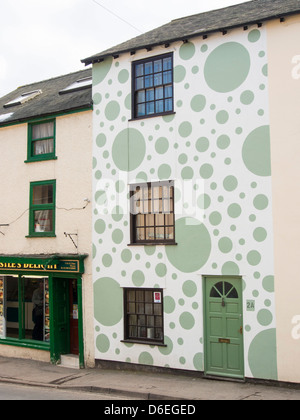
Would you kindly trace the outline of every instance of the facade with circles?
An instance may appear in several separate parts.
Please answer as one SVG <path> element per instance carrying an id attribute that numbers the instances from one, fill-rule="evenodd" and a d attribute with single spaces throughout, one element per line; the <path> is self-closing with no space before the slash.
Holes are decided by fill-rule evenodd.
<path id="1" fill-rule="evenodd" d="M 295 118 L 297 79 L 292 77 L 291 54 L 297 54 L 296 41 L 300 27 L 299 9 L 294 2 L 264 1 L 260 0 L 178 20 L 105 52 L 83 60 L 85 64 L 93 64 L 94 135 L 93 140 L 93 254 L 95 357 L 99 360 L 203 372 L 207 375 L 299 382 L 297 323 L 296 281 L 287 269 L 299 259 L 294 246 L 298 227 L 291 222 L 300 203 L 292 195 L 288 197 L 293 203 L 290 219 L 282 203 L 286 195 L 284 180 L 296 186 L 296 135 L 299 124 Z M 284 127 L 283 111 L 291 118 L 289 136 L 283 138 Z M 287 353 L 294 355 L 293 362 L 283 361 Z M 289 171 L 295 171 L 291 179 Z"/>

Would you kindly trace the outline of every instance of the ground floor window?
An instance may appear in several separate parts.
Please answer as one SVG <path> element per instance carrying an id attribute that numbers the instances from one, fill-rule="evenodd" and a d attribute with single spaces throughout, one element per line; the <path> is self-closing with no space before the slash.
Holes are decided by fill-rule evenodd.
<path id="1" fill-rule="evenodd" d="M 158 343 L 163 343 L 164 336 L 163 327 L 163 291 L 160 289 L 124 289 L 125 311 L 124 317 L 125 321 L 125 340 L 157 342 Z"/>
<path id="2" fill-rule="evenodd" d="M 50 324 L 49 301 L 49 284 L 48 277 L 12 275 L 6 276 L 0 276 L 0 337 L 5 338 L 9 338 L 23 340 L 32 340 L 40 342 L 50 342 Z"/>

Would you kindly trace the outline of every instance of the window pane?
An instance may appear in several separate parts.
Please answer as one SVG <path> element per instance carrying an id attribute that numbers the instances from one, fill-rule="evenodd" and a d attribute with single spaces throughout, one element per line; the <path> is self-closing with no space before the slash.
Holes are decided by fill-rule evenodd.
<path id="1" fill-rule="evenodd" d="M 137 65 L 136 66 L 136 74 L 137 78 L 139 76 L 143 76 L 144 74 L 144 66 L 143 64 L 139 64 Z"/>
<path id="2" fill-rule="evenodd" d="M 149 115 L 154 113 L 154 102 L 149 102 L 151 103 L 147 103 L 146 106 L 146 114 Z"/>
<path id="3" fill-rule="evenodd" d="M 154 73 L 161 72 L 162 70 L 162 60 L 158 60 L 154 61 Z"/>
<path id="4" fill-rule="evenodd" d="M 140 116 L 144 116 L 145 114 L 145 104 L 141 104 L 143 105 L 138 105 L 137 108 L 137 115 Z"/>
<path id="5" fill-rule="evenodd" d="M 148 75 L 153 73 L 153 63 L 151 62 L 147 62 L 149 63 L 145 63 L 145 75 Z"/>
<path id="6" fill-rule="evenodd" d="M 165 239 L 170 240 L 174 240 L 174 228 L 172 227 L 168 227 L 164 228 L 166 229 L 166 235 Z"/>
<path id="7" fill-rule="evenodd" d="M 164 237 L 164 227 L 159 227 L 157 228 L 156 229 L 156 239 L 162 240 L 166 239 Z"/>
<path id="8" fill-rule="evenodd" d="M 165 222 L 165 219 L 163 214 L 157 214 L 156 216 L 155 214 L 156 224 L 158 226 L 164 226 Z"/>
<path id="9" fill-rule="evenodd" d="M 140 227 L 144 226 L 144 215 L 137 215 L 136 220 L 136 224 L 139 228 Z"/>
<path id="10" fill-rule="evenodd" d="M 163 75 L 163 82 L 164 84 L 168 84 L 172 82 L 172 72 L 170 71 L 166 71 L 168 72 L 164 72 Z"/>
<path id="11" fill-rule="evenodd" d="M 146 215 L 146 226 L 151 227 L 149 226 L 154 226 L 154 217 L 156 216 L 152 215 Z"/>
<path id="12" fill-rule="evenodd" d="M 145 102 L 145 91 L 140 91 L 139 93 L 138 91 L 137 97 L 137 101 L 138 103 Z"/>
<path id="13" fill-rule="evenodd" d="M 33 155 L 36 156 L 40 155 L 53 153 L 54 151 L 53 145 L 54 143 L 53 139 L 47 139 L 49 140 L 35 141 L 33 144 Z"/>
<path id="14" fill-rule="evenodd" d="M 163 87 L 159 87 L 161 88 L 156 88 L 155 91 L 155 98 L 156 100 L 161 99 L 163 99 L 164 95 L 164 91 Z"/>
<path id="15" fill-rule="evenodd" d="M 162 85 L 162 74 L 160 73 L 156 74 L 154 76 L 154 86 L 158 86 Z"/>
<path id="16" fill-rule="evenodd" d="M 144 89 L 144 77 L 140 77 L 136 79 L 136 90 L 139 90 Z"/>
<path id="17" fill-rule="evenodd" d="M 41 232 L 52 232 L 53 230 L 53 211 L 51 210 L 42 210 L 40 211 L 34 211 L 34 232 L 38 233 Z"/>
<path id="18" fill-rule="evenodd" d="M 174 110 L 173 109 L 173 100 L 171 99 L 166 99 L 165 102 L 165 110 L 166 112 Z"/>
<path id="19" fill-rule="evenodd" d="M 145 232 L 144 228 L 138 228 L 137 231 L 137 235 L 136 239 L 140 241 L 145 240 Z"/>
<path id="20" fill-rule="evenodd" d="M 171 57 L 167 57 L 169 58 L 165 58 L 163 61 L 163 70 L 171 70 L 172 68 L 172 61 Z"/>
<path id="21" fill-rule="evenodd" d="M 145 88 L 153 87 L 153 75 L 148 75 L 150 76 L 145 76 Z"/>
<path id="22" fill-rule="evenodd" d="M 169 98 L 173 96 L 173 89 L 172 85 L 167 85 L 169 86 L 165 86 L 165 98 Z"/>
<path id="23" fill-rule="evenodd" d="M 50 123 L 46 123 L 35 125 L 32 126 L 32 138 L 33 140 L 37 139 L 40 139 L 54 136 L 54 123 L 52 122 L 48 122 Z"/>
<path id="24" fill-rule="evenodd" d="M 146 91 L 146 100 L 147 102 L 152 101 L 155 99 L 154 96 L 154 89 L 150 89 Z"/>
<path id="25" fill-rule="evenodd" d="M 154 228 L 146 228 L 146 240 L 153 240 L 155 239 L 154 232 Z"/>
<path id="26" fill-rule="evenodd" d="M 53 204 L 53 185 L 49 184 L 50 185 L 38 185 L 33 187 L 33 194 L 32 203 L 33 205 L 48 204 Z"/>
<path id="27" fill-rule="evenodd" d="M 13 338 L 19 338 L 19 324 L 18 320 L 19 312 L 18 287 L 18 277 L 6 276 L 6 337 Z"/>
<path id="28" fill-rule="evenodd" d="M 157 101 L 156 104 L 156 113 L 163 113 L 164 111 L 164 101 Z"/>

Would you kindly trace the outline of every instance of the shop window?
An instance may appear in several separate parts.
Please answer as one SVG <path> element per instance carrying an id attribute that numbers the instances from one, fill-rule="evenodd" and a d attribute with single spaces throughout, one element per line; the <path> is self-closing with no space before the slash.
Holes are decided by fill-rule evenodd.
<path id="1" fill-rule="evenodd" d="M 174 185 L 173 181 L 164 181 L 160 182 L 140 184 L 131 185 L 130 199 L 131 207 L 131 244 L 148 243 L 169 243 L 174 244 L 175 240 L 174 193 Z"/>
<path id="2" fill-rule="evenodd" d="M 28 124 L 28 143 L 27 162 L 45 160 L 55 159 L 55 133 L 56 129 L 55 120 L 50 121 Z"/>
<path id="3" fill-rule="evenodd" d="M 133 63 L 133 118 L 144 118 L 173 112 L 173 58 L 172 54 L 168 54 L 162 56 L 145 59 Z"/>
<path id="4" fill-rule="evenodd" d="M 46 181 L 42 182 L 30 183 L 30 209 L 29 232 L 29 236 L 37 237 L 44 236 L 55 236 L 55 205 L 56 185 L 56 181 Z"/>
<path id="5" fill-rule="evenodd" d="M 130 341 L 156 343 L 163 344 L 164 337 L 163 326 L 163 291 L 160 289 L 124 289 L 125 311 L 125 340 Z"/>
<path id="6" fill-rule="evenodd" d="M 0 276 L 0 338 L 24 340 L 33 340 L 36 342 L 50 342 L 49 285 L 48 278 L 20 276 L 14 276 Z"/>

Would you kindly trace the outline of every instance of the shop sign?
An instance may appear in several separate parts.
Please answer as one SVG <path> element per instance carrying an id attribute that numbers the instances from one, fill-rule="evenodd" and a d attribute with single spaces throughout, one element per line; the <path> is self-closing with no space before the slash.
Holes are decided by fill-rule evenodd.
<path id="1" fill-rule="evenodd" d="M 13 271 L 20 271 L 24 272 L 28 271 L 32 272 L 33 271 L 59 272 L 64 272 L 79 273 L 79 260 L 61 260 L 59 261 L 46 263 L 42 263 L 14 262 L 10 262 L 0 261 L 0 270 Z"/>

